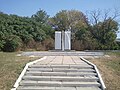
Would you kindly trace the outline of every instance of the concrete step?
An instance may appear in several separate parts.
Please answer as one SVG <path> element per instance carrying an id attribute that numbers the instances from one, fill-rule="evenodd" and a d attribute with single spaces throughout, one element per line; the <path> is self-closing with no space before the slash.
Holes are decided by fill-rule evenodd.
<path id="1" fill-rule="evenodd" d="M 47 87 L 33 86 L 29 86 L 25 87 L 23 86 L 19 86 L 17 90 L 102 90 L 98 87 Z"/>
<path id="2" fill-rule="evenodd" d="M 83 61 L 78 57 L 74 56 L 73 57 L 71 56 L 69 57 L 67 56 L 50 56 L 45 59 L 47 60 L 43 60 L 39 62 L 29 66 L 26 71 L 20 82 L 18 87 L 17 90 L 102 90 L 102 83 L 101 85 L 100 80 L 97 73 L 95 69 L 92 65 L 87 63 Z M 62 55 L 62 53 L 60 54 Z"/>
<path id="3" fill-rule="evenodd" d="M 89 69 L 93 68 L 93 66 L 87 65 L 32 65 L 28 67 L 33 68 L 75 68 L 79 69 L 84 68 L 91 68 Z"/>
<path id="4" fill-rule="evenodd" d="M 25 73 L 27 74 L 25 75 L 38 76 L 67 76 L 67 73 L 65 72 L 46 72 L 34 71 L 30 71 Z"/>
<path id="5" fill-rule="evenodd" d="M 80 77 L 76 76 L 78 77 L 66 76 L 25 76 L 24 75 L 23 80 L 27 80 L 40 81 L 73 81 L 86 82 L 92 82 L 100 80 L 96 77 L 94 76 L 87 77 L 89 76 L 84 77 Z"/>
<path id="6" fill-rule="evenodd" d="M 97 73 L 91 72 L 67 72 L 67 76 L 97 76 Z"/>
<path id="7" fill-rule="evenodd" d="M 94 87 L 92 86 L 100 87 L 101 85 L 97 82 L 62 82 L 62 86 L 65 87 Z"/>
<path id="8" fill-rule="evenodd" d="M 75 82 L 77 81 L 73 82 L 67 82 L 53 81 L 32 81 L 22 80 L 20 83 L 20 87 L 22 85 L 27 87 L 28 86 L 40 86 L 45 87 L 43 86 L 52 87 L 100 87 L 100 83 L 96 82 Z"/>
<path id="9" fill-rule="evenodd" d="M 44 72 L 34 71 L 30 71 L 25 73 L 27 74 L 25 75 L 38 76 L 97 76 L 97 74 L 92 72 Z"/>
<path id="10" fill-rule="evenodd" d="M 76 87 L 76 90 L 102 90 L 98 87 Z"/>
<path id="11" fill-rule="evenodd" d="M 52 72 L 54 70 L 51 68 L 29 68 L 26 70 L 31 71 L 35 71 L 48 72 Z"/>
<path id="12" fill-rule="evenodd" d="M 26 86 L 28 87 L 23 86 L 19 86 L 17 90 L 55 90 L 55 87 L 46 87 L 34 86 Z"/>
<path id="13" fill-rule="evenodd" d="M 96 70 L 92 69 L 80 69 L 72 68 L 68 69 L 64 68 L 53 68 L 53 72 L 94 72 Z"/>
<path id="14" fill-rule="evenodd" d="M 79 69 L 83 68 L 92 69 L 94 67 L 90 65 L 85 65 L 79 64 L 81 65 L 78 64 L 76 65 L 70 65 L 70 68 L 75 68 Z"/>
<path id="15" fill-rule="evenodd" d="M 69 68 L 29 68 L 26 70 L 31 71 L 36 71 L 49 72 L 95 72 L 95 70 L 93 69 L 83 69 Z"/>

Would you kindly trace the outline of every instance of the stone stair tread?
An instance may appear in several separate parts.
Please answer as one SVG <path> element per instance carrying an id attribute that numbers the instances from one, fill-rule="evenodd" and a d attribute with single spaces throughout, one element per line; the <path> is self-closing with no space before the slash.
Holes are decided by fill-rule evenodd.
<path id="1" fill-rule="evenodd" d="M 25 75 L 37 76 L 41 76 L 39 75 L 44 76 L 67 76 L 67 73 L 65 72 L 46 72 L 34 71 L 30 71 L 25 73 L 27 74 Z"/>
<path id="2" fill-rule="evenodd" d="M 78 76 L 82 75 L 83 76 L 87 76 L 91 75 L 92 77 L 92 75 L 96 76 L 97 74 L 93 72 L 67 72 L 67 75 L 70 76 Z"/>
<path id="3" fill-rule="evenodd" d="M 56 87 L 55 90 L 76 90 L 76 87 Z"/>
<path id="4" fill-rule="evenodd" d="M 26 70 L 31 71 L 42 71 L 47 72 L 45 71 L 53 72 L 51 71 L 56 72 L 82 72 L 80 71 L 87 72 L 94 72 L 96 70 L 92 69 L 84 69 L 83 67 L 83 69 L 69 68 L 29 68 Z"/>
<path id="5" fill-rule="evenodd" d="M 93 68 L 93 66 L 89 65 L 82 65 L 76 64 L 78 65 L 70 65 L 70 68 Z"/>
<path id="6" fill-rule="evenodd" d="M 67 86 L 71 87 L 78 86 L 99 86 L 101 85 L 97 82 L 62 82 L 62 86 Z"/>
<path id="7" fill-rule="evenodd" d="M 89 65 L 39 65 L 33 64 L 35 65 L 31 65 L 28 67 L 35 68 L 93 68 L 93 66 Z"/>
<path id="8" fill-rule="evenodd" d="M 76 90 L 102 90 L 98 87 L 76 87 Z"/>
<path id="9" fill-rule="evenodd" d="M 29 66 L 31 69 L 31 67 L 42 68 L 50 68 L 52 66 L 50 65 L 42 65 L 34 64 Z"/>
<path id="10" fill-rule="evenodd" d="M 61 68 L 63 69 L 59 68 L 53 68 L 53 71 L 58 71 L 62 72 L 60 71 L 69 72 L 74 72 L 87 71 L 95 71 L 92 69 L 79 69 L 73 68 L 69 69 Z"/>
<path id="11" fill-rule="evenodd" d="M 98 87 L 46 87 L 34 86 L 30 86 L 26 87 L 22 86 L 19 86 L 17 90 L 102 90 Z"/>
<path id="12" fill-rule="evenodd" d="M 37 76 L 41 76 L 39 75 L 44 76 L 91 76 L 89 75 L 93 76 L 92 75 L 96 76 L 97 74 L 93 72 L 44 72 L 34 71 L 33 71 L 26 72 L 26 75 Z"/>
<path id="13" fill-rule="evenodd" d="M 26 70 L 33 71 L 46 71 L 44 72 L 48 71 L 50 71 L 48 72 L 52 71 L 52 68 L 29 68 Z"/>
<path id="14" fill-rule="evenodd" d="M 17 89 L 18 90 L 102 90 L 102 84 L 100 82 L 100 78 L 99 80 L 98 73 L 97 74 L 96 70 L 93 65 L 81 60 L 79 57 L 73 56 L 75 57 L 69 56 L 71 57 L 65 56 L 47 56 L 47 59 L 45 60 L 40 61 L 29 66 L 28 67 L 24 75 L 23 77 L 22 75 L 22 79 L 19 83 L 19 85 Z"/>
<path id="15" fill-rule="evenodd" d="M 29 86 L 25 87 L 23 86 L 19 86 L 17 90 L 102 90 L 98 87 L 47 87 L 33 86 Z"/>
<path id="16" fill-rule="evenodd" d="M 34 86 L 26 86 L 28 87 L 23 86 L 19 86 L 17 90 L 55 90 L 55 87 L 46 87 Z"/>
<path id="17" fill-rule="evenodd" d="M 98 81 L 98 78 L 94 76 L 88 76 L 82 77 L 78 76 L 80 77 L 76 76 L 78 77 L 66 76 L 24 76 L 23 79 L 26 80 L 32 80 L 39 81 L 37 80 L 44 81 L 42 80 L 47 81 L 51 81 L 49 80 L 54 81 Z"/>
<path id="18" fill-rule="evenodd" d="M 53 81 L 26 81 L 22 80 L 20 83 L 20 85 L 28 87 L 26 86 L 41 86 L 54 87 L 91 87 L 96 86 L 94 87 L 98 87 L 101 85 L 97 82 L 67 82 Z"/>

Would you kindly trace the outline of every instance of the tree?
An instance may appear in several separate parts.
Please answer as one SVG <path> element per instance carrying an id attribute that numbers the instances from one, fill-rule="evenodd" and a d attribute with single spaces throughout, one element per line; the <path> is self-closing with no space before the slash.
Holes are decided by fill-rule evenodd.
<path id="1" fill-rule="evenodd" d="M 79 22 L 80 23 L 84 26 L 88 25 L 87 24 L 87 19 L 85 15 L 81 12 L 76 10 L 67 10 L 69 11 L 65 10 L 63 10 L 59 12 L 52 18 L 51 17 L 50 24 L 51 22 L 53 26 L 54 25 L 56 28 L 57 26 L 57 30 L 65 30 L 63 31 L 68 30 L 69 30 L 73 32 L 77 31 L 76 30 L 76 25 L 79 24 L 80 26 Z"/>
<path id="2" fill-rule="evenodd" d="M 50 15 L 46 15 L 48 14 L 43 10 L 39 9 L 41 10 L 37 11 L 37 13 L 33 15 L 32 16 L 31 18 L 35 21 L 37 22 L 35 24 L 39 25 L 38 26 L 37 28 L 36 26 L 34 27 L 37 32 L 36 36 L 35 34 L 33 35 L 37 38 L 34 40 L 38 41 L 41 41 L 46 40 L 44 39 L 50 37 L 48 36 L 53 37 L 54 33 L 54 31 L 51 26 L 50 26 L 48 22 L 49 16 Z"/>
<path id="3" fill-rule="evenodd" d="M 65 30 L 63 31 L 67 30 L 71 31 L 72 35 L 71 37 L 72 39 L 72 44 L 74 44 L 75 38 L 75 33 L 79 30 L 81 30 L 79 29 L 85 27 L 86 28 L 88 24 L 87 18 L 86 17 L 82 12 L 75 10 L 67 10 L 69 11 L 65 10 L 63 10 L 59 12 L 52 18 L 50 18 L 49 23 L 56 29 L 54 30 L 59 30 L 60 31 Z"/>
<path id="4" fill-rule="evenodd" d="M 88 27 L 86 28 L 82 27 L 84 28 L 81 28 L 77 31 L 75 35 L 76 37 L 75 42 L 79 42 L 79 44 L 75 46 L 80 46 L 76 48 L 79 48 L 76 50 L 92 50 L 96 49 L 97 45 L 97 43 L 95 39 L 93 37 Z"/>
<path id="5" fill-rule="evenodd" d="M 42 10 L 39 11 L 30 18 L 28 17 L 22 17 L 15 15 L 10 14 L 10 15 L 5 14 L 1 12 L 0 15 L 0 50 L 6 51 L 17 51 L 14 49 L 17 49 L 17 45 L 19 48 L 19 43 L 22 43 L 22 47 L 25 47 L 25 49 L 30 46 L 34 46 L 35 43 L 41 43 L 47 38 L 53 37 L 53 33 L 52 29 L 53 30 L 51 26 L 47 23 L 48 16 L 46 12 Z M 7 47 L 10 47 L 9 50 L 7 50 Z M 16 39 L 14 38 L 12 37 L 16 37 Z M 31 44 L 33 45 L 30 45 Z"/>
<path id="6" fill-rule="evenodd" d="M 117 10 L 116 9 L 114 15 L 110 16 L 110 14 L 109 16 L 110 10 L 105 10 L 103 14 L 102 15 L 102 11 L 98 10 L 99 11 L 93 11 L 90 13 L 92 17 L 91 22 L 90 22 L 92 26 L 93 27 L 88 29 L 92 32 L 91 33 L 96 40 L 97 40 L 98 44 L 98 49 L 117 49 L 116 47 L 117 45 L 115 41 L 117 34 L 116 36 L 116 31 L 118 31 L 118 22 L 116 21 L 116 17 L 117 19 L 120 15 L 120 12 L 119 14 Z"/>
<path id="7" fill-rule="evenodd" d="M 47 21 L 49 17 L 49 15 L 47 15 L 47 14 L 44 10 L 40 9 L 41 10 L 37 11 L 37 13 L 33 15 L 32 15 L 31 19 L 32 17 L 35 21 L 41 23 L 39 24 L 43 24 L 47 23 Z"/>
<path id="8" fill-rule="evenodd" d="M 115 42 L 116 37 L 116 33 L 118 29 L 118 24 L 117 20 L 119 20 L 118 18 L 120 15 L 116 9 L 113 16 L 110 16 L 109 11 L 111 10 L 108 10 L 101 14 L 101 12 L 100 10 L 91 12 L 90 14 L 92 17 L 92 19 L 90 21 L 82 12 L 75 10 L 63 10 L 57 13 L 54 17 L 50 18 L 49 17 L 45 11 L 41 10 L 38 11 L 38 12 L 30 17 L 23 17 L 16 15 L 14 15 L 10 14 L 10 15 L 0 12 L 0 50 L 7 51 L 16 51 L 18 48 L 25 47 L 25 49 L 30 46 L 35 47 L 41 44 L 41 46 L 48 47 L 49 45 L 50 43 L 50 49 L 54 42 L 54 31 L 57 30 L 68 30 L 72 32 L 72 45 L 75 49 L 78 45 L 80 49 L 77 50 L 94 49 L 119 49 L 119 46 L 120 44 Z M 51 42 L 47 43 L 48 45 L 46 45 L 46 42 L 50 40 L 52 40 Z M 6 49 L 10 46 L 9 50 Z M 55 27 L 54 28 L 54 29 L 51 28 Z"/>

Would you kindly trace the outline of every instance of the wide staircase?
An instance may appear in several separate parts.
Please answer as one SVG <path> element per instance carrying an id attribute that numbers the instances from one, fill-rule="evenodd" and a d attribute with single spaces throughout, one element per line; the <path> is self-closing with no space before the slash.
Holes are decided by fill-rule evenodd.
<path id="1" fill-rule="evenodd" d="M 99 80 L 98 75 L 94 67 L 91 65 L 81 60 L 80 63 L 72 64 L 56 64 L 54 63 L 50 64 L 51 62 L 49 64 L 45 64 L 37 63 L 29 66 L 25 74 L 22 78 L 21 82 L 20 82 L 18 87 L 17 90 L 102 90 L 102 85 L 101 87 L 100 78 Z"/>

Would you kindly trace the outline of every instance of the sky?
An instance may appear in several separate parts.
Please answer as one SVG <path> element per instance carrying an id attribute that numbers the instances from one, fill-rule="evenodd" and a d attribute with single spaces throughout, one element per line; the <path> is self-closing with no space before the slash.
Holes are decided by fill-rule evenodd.
<path id="1" fill-rule="evenodd" d="M 29 16 L 29 17 L 34 14 L 40 9 L 42 9 L 47 12 L 47 14 L 51 16 L 51 17 L 55 15 L 58 12 L 62 10 L 69 10 L 73 9 L 78 10 L 84 13 L 86 13 L 86 11 L 91 11 L 99 9 L 102 10 L 108 9 L 112 10 L 112 9 L 116 8 L 120 9 L 120 0 L 0 0 L 0 11 L 8 14 L 16 14 L 20 16 Z M 118 35 L 120 38 L 120 33 Z"/>

